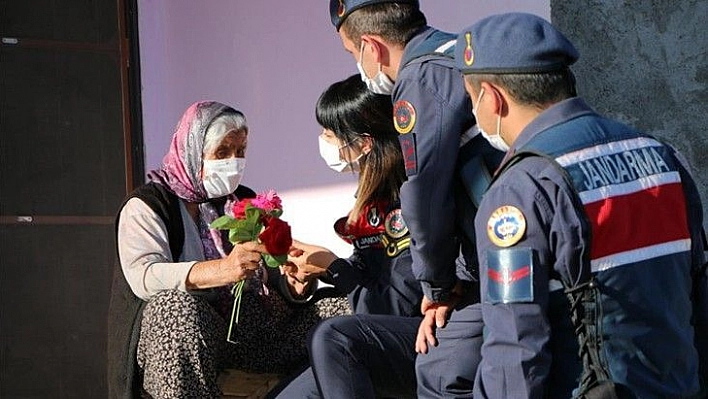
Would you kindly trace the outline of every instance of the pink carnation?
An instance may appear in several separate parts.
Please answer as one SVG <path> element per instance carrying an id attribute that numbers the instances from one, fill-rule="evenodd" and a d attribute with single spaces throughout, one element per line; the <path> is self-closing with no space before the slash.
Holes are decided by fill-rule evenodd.
<path id="1" fill-rule="evenodd" d="M 251 204 L 255 207 L 262 209 L 267 213 L 269 213 L 275 210 L 282 210 L 282 202 L 280 198 L 275 191 L 271 189 L 263 193 L 258 194 L 255 198 L 252 199 Z"/>

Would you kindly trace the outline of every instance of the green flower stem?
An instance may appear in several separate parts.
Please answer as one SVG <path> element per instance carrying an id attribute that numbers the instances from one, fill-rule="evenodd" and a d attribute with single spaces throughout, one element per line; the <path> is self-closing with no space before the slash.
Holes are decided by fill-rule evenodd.
<path id="1" fill-rule="evenodd" d="M 238 342 L 231 340 L 232 334 L 233 325 L 238 323 L 240 311 L 241 299 L 242 294 L 245 280 L 241 280 L 234 285 L 232 292 L 234 297 L 234 301 L 227 337 L 228 342 L 236 344 Z"/>

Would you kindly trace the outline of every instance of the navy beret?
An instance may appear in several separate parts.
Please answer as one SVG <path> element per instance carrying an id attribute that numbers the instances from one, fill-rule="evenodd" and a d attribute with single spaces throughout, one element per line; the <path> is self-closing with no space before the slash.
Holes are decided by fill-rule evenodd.
<path id="1" fill-rule="evenodd" d="M 507 13 L 487 17 L 465 29 L 458 35 L 455 52 L 456 64 L 463 74 L 515 74 L 546 72 L 565 68 L 576 61 L 579 55 L 572 43 L 548 21 L 533 14 L 521 13 Z"/>
<path id="2" fill-rule="evenodd" d="M 410 4 L 419 7 L 419 0 L 330 0 L 330 14 L 332 23 L 338 31 L 345 18 L 354 11 L 365 6 L 374 4 L 385 3 L 393 3 Z"/>

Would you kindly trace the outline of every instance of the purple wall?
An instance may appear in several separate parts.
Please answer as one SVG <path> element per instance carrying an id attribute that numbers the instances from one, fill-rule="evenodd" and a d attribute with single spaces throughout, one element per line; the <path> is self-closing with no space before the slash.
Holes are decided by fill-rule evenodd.
<path id="1" fill-rule="evenodd" d="M 330 226 L 336 216 L 345 214 L 351 205 L 355 178 L 351 175 L 340 175 L 329 170 L 320 159 L 316 142 L 320 129 L 314 118 L 314 105 L 321 92 L 330 84 L 356 72 L 355 60 L 342 49 L 340 39 L 330 22 L 327 0 L 264 0 L 252 1 L 217 0 L 203 1 L 181 0 L 139 0 L 139 15 L 141 70 L 146 169 L 159 167 L 175 126 L 183 111 L 194 101 L 211 99 L 231 105 L 245 113 L 250 127 L 247 171 L 243 183 L 258 191 L 273 187 L 284 195 L 286 215 L 299 239 L 330 242 L 310 233 L 323 229 L 331 236 Z M 480 0 L 421 0 L 421 6 L 432 26 L 449 31 L 456 31 L 489 14 L 513 10 L 530 12 L 550 18 L 549 0 L 498 0 L 493 2 Z M 346 245 L 335 249 L 347 250 Z M 339 246 L 336 240 L 330 246 Z"/>

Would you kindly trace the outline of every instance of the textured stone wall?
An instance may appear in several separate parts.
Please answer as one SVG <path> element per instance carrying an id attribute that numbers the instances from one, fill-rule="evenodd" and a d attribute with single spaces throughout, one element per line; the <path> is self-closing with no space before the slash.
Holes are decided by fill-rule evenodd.
<path id="1" fill-rule="evenodd" d="M 708 0 L 587 0 L 581 1 L 551 0 L 551 19 L 576 45 L 581 55 L 580 59 L 573 68 L 578 80 L 578 92 L 599 112 L 663 139 L 677 147 L 688 159 L 704 203 L 704 219 L 708 219 L 708 21 Z M 704 220 L 704 227 L 708 226 L 708 220 Z"/>

